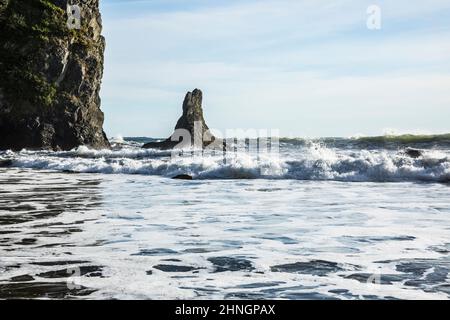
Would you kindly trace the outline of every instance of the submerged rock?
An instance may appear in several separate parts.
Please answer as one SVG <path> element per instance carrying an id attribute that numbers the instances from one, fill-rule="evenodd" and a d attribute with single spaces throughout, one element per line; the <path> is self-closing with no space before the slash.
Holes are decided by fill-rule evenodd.
<path id="1" fill-rule="evenodd" d="M 13 165 L 13 161 L 9 159 L 3 160 L 0 159 L 0 168 L 11 167 Z"/>
<path id="2" fill-rule="evenodd" d="M 184 146 L 188 146 L 205 147 L 216 139 L 209 133 L 209 129 L 204 119 L 202 105 L 203 94 L 201 90 L 196 89 L 186 94 L 183 104 L 183 114 L 179 119 L 175 127 L 175 132 L 166 140 L 159 142 L 151 142 L 144 145 L 143 148 L 163 149 L 164 150 L 176 148 L 182 141 Z M 183 132 L 183 130 L 190 135 L 190 141 L 184 141 L 180 136 Z"/>
<path id="3" fill-rule="evenodd" d="M 182 175 L 178 175 L 172 178 L 172 179 L 181 180 L 193 180 L 193 177 L 189 175 L 185 174 L 180 174 Z"/>
<path id="4" fill-rule="evenodd" d="M 406 148 L 404 152 L 406 155 L 412 158 L 418 158 L 423 156 L 423 152 L 421 150 L 412 148 Z"/>
<path id="5" fill-rule="evenodd" d="M 24 148 L 39 149 L 68 150 L 81 145 L 87 145 L 94 148 L 108 148 L 109 143 L 102 128 L 104 117 L 100 107 L 99 93 L 103 69 L 103 57 L 105 46 L 105 41 L 101 34 L 102 27 L 99 9 L 99 0 L 91 0 L 87 1 L 75 0 L 69 3 L 79 5 L 81 9 L 81 29 L 72 29 L 68 28 L 67 0 L 40 1 L 32 0 L 0 0 L 0 149 L 20 150 Z"/>

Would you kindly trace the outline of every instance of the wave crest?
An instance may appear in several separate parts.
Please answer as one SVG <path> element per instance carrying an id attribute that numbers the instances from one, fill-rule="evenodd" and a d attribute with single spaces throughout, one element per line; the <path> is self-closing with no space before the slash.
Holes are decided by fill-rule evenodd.
<path id="1" fill-rule="evenodd" d="M 388 182 L 411 181 L 450 182 L 450 160 L 448 152 L 435 150 L 424 151 L 420 158 L 412 158 L 401 152 L 382 149 L 378 150 L 346 150 L 326 147 L 323 143 L 305 142 L 304 147 L 283 149 L 280 154 L 264 154 L 234 153 L 223 155 L 206 154 L 201 156 L 170 157 L 170 152 L 128 147 L 116 150 L 93 150 L 83 147 L 67 152 L 40 152 L 28 151 L 0 153 L 0 159 L 11 159 L 13 167 L 89 173 L 122 174 L 136 174 L 172 177 L 181 174 L 190 174 L 196 179 L 281 179 L 351 181 L 358 182 Z"/>

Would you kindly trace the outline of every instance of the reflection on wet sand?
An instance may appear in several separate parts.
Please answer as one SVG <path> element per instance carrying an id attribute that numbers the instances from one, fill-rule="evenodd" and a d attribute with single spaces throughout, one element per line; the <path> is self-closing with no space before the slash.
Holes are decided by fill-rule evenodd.
<path id="1" fill-rule="evenodd" d="M 351 183 L 283 180 L 209 181 L 182 181 L 142 175 L 69 174 L 35 170 L 0 169 L 0 298 L 139 299 L 445 299 L 449 298 L 450 252 L 448 187 L 441 184 L 395 183 Z"/>
<path id="2" fill-rule="evenodd" d="M 88 295 L 96 290 L 79 286 L 69 286 L 67 280 L 76 272 L 76 276 L 101 276 L 102 267 L 89 265 L 89 261 L 72 259 L 70 249 L 66 252 L 52 252 L 51 247 L 70 247 L 76 245 L 69 241 L 61 243 L 61 239 L 70 239 L 70 235 L 82 231 L 80 226 L 86 221 L 79 217 L 87 213 L 93 208 L 97 208 L 102 205 L 102 196 L 100 190 L 103 179 L 93 176 L 88 177 L 40 171 L 0 169 L 0 253 L 0 274 L 8 273 L 17 275 L 6 278 L 0 275 L 0 298 L 58 298 L 82 296 Z M 34 269 L 37 273 L 29 274 L 20 274 L 24 264 L 27 270 Z M 36 249 L 48 248 L 46 255 L 35 254 Z M 64 219 L 58 222 L 58 216 L 63 215 L 73 215 L 73 219 Z M 58 282 L 47 282 L 46 279 L 58 279 Z M 58 242 L 48 243 L 50 238 L 55 238 Z"/>

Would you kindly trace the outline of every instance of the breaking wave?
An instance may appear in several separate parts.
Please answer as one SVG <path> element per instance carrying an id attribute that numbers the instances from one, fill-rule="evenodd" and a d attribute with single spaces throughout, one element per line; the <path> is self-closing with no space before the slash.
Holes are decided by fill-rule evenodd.
<path id="1" fill-rule="evenodd" d="M 320 180 L 367 182 L 400 182 L 404 181 L 423 182 L 450 182 L 450 150 L 429 149 L 421 151 L 421 156 L 413 158 L 400 149 L 395 150 L 383 149 L 363 149 L 327 147 L 325 143 L 317 143 L 305 141 L 300 145 L 293 143 L 283 146 L 284 140 L 279 154 L 263 153 L 259 154 L 241 153 L 194 155 L 190 154 L 179 157 L 171 157 L 170 151 L 144 150 L 131 143 L 114 146 L 112 150 L 93 150 L 83 147 L 68 152 L 32 151 L 11 152 L 13 151 L 0 152 L 0 162 L 8 161 L 10 167 L 39 169 L 78 173 L 135 174 L 161 176 L 170 178 L 180 174 L 189 174 L 195 179 L 275 179 Z"/>

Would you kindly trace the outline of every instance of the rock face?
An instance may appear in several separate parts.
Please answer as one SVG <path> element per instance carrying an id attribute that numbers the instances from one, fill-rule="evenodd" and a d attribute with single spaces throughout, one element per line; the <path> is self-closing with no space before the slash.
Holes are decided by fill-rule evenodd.
<path id="1" fill-rule="evenodd" d="M 72 29 L 68 27 L 67 0 L 0 0 L 0 149 L 11 149 L 16 150 L 24 148 L 39 149 L 68 150 L 83 144 L 95 148 L 108 148 L 109 143 L 102 128 L 104 117 L 100 107 L 99 93 L 103 69 L 103 57 L 105 41 L 101 34 L 102 25 L 99 10 L 99 0 L 74 0 L 69 3 L 77 5 L 81 8 L 81 29 Z"/>
<path id="2" fill-rule="evenodd" d="M 191 141 L 186 141 L 191 145 L 195 145 L 200 144 L 200 147 L 205 147 L 216 139 L 213 136 L 209 134 L 209 129 L 204 119 L 202 105 L 203 94 L 201 90 L 196 89 L 186 94 L 183 104 L 183 113 L 175 127 L 175 132 L 172 136 L 165 140 L 160 142 L 154 142 L 148 143 L 143 146 L 144 148 L 167 149 L 175 148 L 183 139 L 179 137 L 178 131 L 181 135 L 185 129 L 190 135 Z"/>

